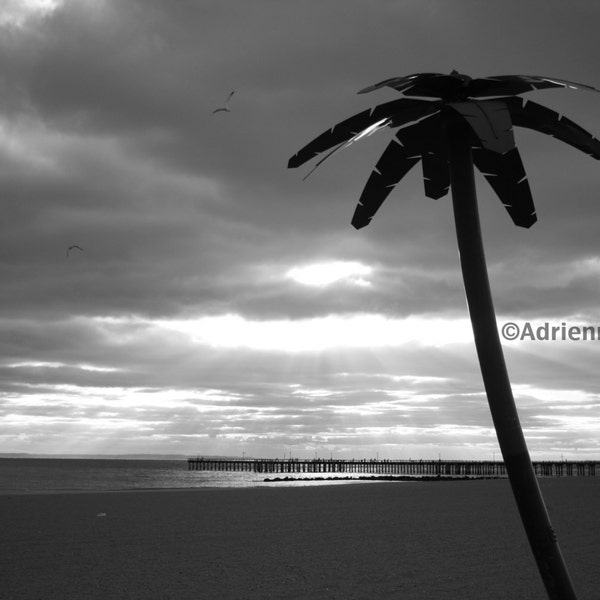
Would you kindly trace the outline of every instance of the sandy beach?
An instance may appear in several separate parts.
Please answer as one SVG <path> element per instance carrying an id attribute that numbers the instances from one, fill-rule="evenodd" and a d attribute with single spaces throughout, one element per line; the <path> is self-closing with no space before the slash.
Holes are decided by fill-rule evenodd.
<path id="1" fill-rule="evenodd" d="M 333 599 L 337 600 L 414 599 L 545 599 L 545 592 L 533 560 L 506 480 L 442 482 L 370 483 L 291 488 L 281 487 L 242 489 L 51 494 L 0 496 L 2 599 L 83 599 Z M 600 478 L 541 479 L 541 484 L 559 540 L 581 600 L 600 599 L 600 513 L 597 508 L 600 497 Z"/>

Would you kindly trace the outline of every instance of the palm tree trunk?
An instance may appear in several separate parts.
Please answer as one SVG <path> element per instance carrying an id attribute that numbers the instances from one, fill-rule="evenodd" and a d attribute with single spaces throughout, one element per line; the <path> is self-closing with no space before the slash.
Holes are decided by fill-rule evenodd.
<path id="1" fill-rule="evenodd" d="M 550 600 L 576 600 L 576 595 L 549 518 L 533 468 L 515 405 L 498 332 L 488 277 L 480 227 L 475 186 L 470 138 L 465 124 L 458 123 L 449 130 L 449 161 L 453 206 L 461 266 L 474 338 L 484 384 L 498 440 L 514 495 L 528 539 Z"/>

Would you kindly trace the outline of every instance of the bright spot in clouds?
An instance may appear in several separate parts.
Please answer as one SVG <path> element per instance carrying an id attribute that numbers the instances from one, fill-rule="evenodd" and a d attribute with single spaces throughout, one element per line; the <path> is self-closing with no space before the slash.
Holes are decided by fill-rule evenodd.
<path id="1" fill-rule="evenodd" d="M 472 331 L 468 319 L 439 319 L 417 318 L 393 319 L 375 314 L 356 314 L 345 316 L 334 315 L 309 319 L 293 320 L 274 320 L 266 321 L 250 320 L 238 315 L 226 315 L 186 320 L 164 320 L 153 322 L 162 327 L 189 335 L 195 342 L 216 347 L 241 347 L 259 350 L 277 350 L 287 352 L 302 352 L 321 351 L 329 349 L 372 348 L 398 346 L 414 343 L 419 345 L 436 347 L 459 343 L 472 343 Z"/>
<path id="2" fill-rule="evenodd" d="M 359 262 L 349 261 L 334 261 L 332 262 L 315 263 L 300 267 L 294 267 L 287 272 L 287 276 L 297 282 L 309 286 L 324 287 L 341 281 L 355 285 L 362 286 L 368 286 L 372 284 L 364 278 L 372 273 L 372 268 Z"/>
<path id="3" fill-rule="evenodd" d="M 0 26 L 5 25 L 11 25 L 22 26 L 29 17 L 34 16 L 44 16 L 52 12 L 61 4 L 61 0 L 2 0 L 0 3 Z"/>

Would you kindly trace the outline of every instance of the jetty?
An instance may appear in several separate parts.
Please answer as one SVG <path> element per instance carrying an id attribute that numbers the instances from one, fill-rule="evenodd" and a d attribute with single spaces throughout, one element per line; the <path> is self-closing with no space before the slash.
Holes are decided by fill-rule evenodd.
<path id="1" fill-rule="evenodd" d="M 436 476 L 459 477 L 469 476 L 486 477 L 507 477 L 504 461 L 427 460 L 318 459 L 280 459 L 224 458 L 196 457 L 188 459 L 188 470 L 201 471 L 216 471 L 293 474 L 307 473 L 312 474 L 351 474 L 355 473 L 381 475 Z M 600 461 L 533 461 L 533 467 L 537 477 L 575 477 L 594 476 L 600 472 Z"/>

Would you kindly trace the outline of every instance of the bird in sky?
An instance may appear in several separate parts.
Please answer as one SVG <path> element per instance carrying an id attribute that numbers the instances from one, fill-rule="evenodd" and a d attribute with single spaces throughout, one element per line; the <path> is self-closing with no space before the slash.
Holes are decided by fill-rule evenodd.
<path id="1" fill-rule="evenodd" d="M 83 252 L 83 248 L 80 246 L 75 244 L 68 246 L 66 253 L 66 257 L 68 258 L 71 250 L 76 249 L 82 252 Z"/>
<path id="2" fill-rule="evenodd" d="M 221 107 L 216 109 L 212 112 L 212 116 L 213 115 L 218 112 L 230 112 L 230 110 L 229 103 L 231 99 L 235 92 L 235 90 L 233 90 L 229 95 L 226 102 L 224 107 Z"/>

